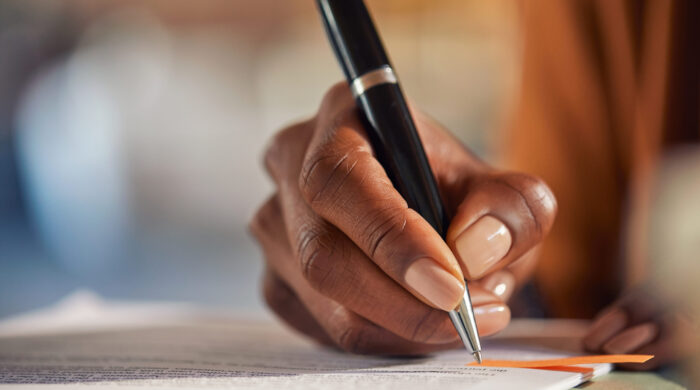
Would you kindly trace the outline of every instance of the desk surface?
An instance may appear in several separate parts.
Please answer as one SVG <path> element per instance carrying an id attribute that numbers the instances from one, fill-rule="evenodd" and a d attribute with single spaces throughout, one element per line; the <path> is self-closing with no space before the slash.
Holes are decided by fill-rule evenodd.
<path id="1" fill-rule="evenodd" d="M 653 373 L 612 372 L 585 384 L 580 385 L 578 388 L 589 390 L 637 390 L 641 389 L 666 390 L 678 390 L 686 388 L 663 378 L 659 374 Z"/>

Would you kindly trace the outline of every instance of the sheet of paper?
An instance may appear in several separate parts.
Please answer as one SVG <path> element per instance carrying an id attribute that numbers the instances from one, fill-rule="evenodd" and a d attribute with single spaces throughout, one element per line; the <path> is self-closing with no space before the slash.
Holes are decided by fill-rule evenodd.
<path id="1" fill-rule="evenodd" d="M 240 319 L 221 312 L 174 305 L 105 304 L 83 295 L 48 311 L 0 322 L 0 387 L 23 383 L 39 385 L 43 388 L 69 384 L 96 387 L 115 384 L 134 388 L 157 387 L 213 388 L 218 387 L 315 389 L 332 387 L 341 389 L 364 387 L 405 390 L 430 388 L 451 389 L 568 389 L 580 383 L 583 375 L 575 373 L 516 368 L 466 367 L 472 358 L 464 351 L 453 351 L 422 358 L 383 358 L 349 355 L 318 347 L 269 319 Z M 538 346 L 514 345 L 513 340 L 527 338 L 517 333 L 517 325 L 503 337 L 484 343 L 485 355 L 492 359 L 547 359 L 566 355 Z M 596 374 L 609 371 L 610 365 L 596 365 Z"/>

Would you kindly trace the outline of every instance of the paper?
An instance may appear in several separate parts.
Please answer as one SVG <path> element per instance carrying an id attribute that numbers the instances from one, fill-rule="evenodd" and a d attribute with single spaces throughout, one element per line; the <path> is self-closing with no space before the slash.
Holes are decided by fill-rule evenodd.
<path id="1" fill-rule="evenodd" d="M 539 369 L 556 371 L 575 372 L 579 373 L 586 374 L 586 376 L 590 376 L 594 373 L 595 369 L 590 367 L 571 365 L 573 366 L 568 366 L 555 366 L 537 367 L 533 367 L 533 369 Z"/>
<path id="2" fill-rule="evenodd" d="M 184 306 L 161 305 L 107 304 L 83 297 L 48 311 L 0 322 L 0 387 L 22 383 L 39 384 L 43 387 L 78 385 L 89 388 L 115 384 L 136 388 L 169 387 L 210 388 L 222 387 L 315 389 L 320 388 L 359 388 L 412 390 L 429 388 L 452 389 L 567 389 L 577 385 L 587 377 L 587 373 L 515 368 L 466 367 L 472 357 L 465 351 L 453 351 L 417 359 L 356 356 L 321 348 L 280 326 L 270 319 L 254 320 L 237 318 L 219 311 L 202 310 Z M 511 341 L 519 336 L 485 341 L 484 356 L 495 359 L 542 359 L 563 357 L 562 353 L 535 346 L 517 346 Z M 595 375 L 610 371 L 610 364 L 592 366 Z"/>

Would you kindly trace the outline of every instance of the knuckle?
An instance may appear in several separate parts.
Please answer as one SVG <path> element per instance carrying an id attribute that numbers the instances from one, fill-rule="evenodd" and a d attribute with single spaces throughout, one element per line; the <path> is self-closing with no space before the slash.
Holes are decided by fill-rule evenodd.
<path id="1" fill-rule="evenodd" d="M 321 204 L 333 203 L 333 200 L 338 198 L 343 188 L 352 181 L 358 165 L 365 159 L 369 157 L 368 151 L 362 147 L 353 148 L 344 150 L 337 146 L 331 141 L 327 146 L 320 148 L 309 156 L 303 164 L 301 174 L 299 178 L 299 188 L 306 201 L 313 207 L 317 207 Z"/>
<path id="2" fill-rule="evenodd" d="M 360 354 L 369 352 L 367 338 L 367 325 L 362 323 L 356 318 L 352 318 L 350 314 L 344 307 L 340 306 L 331 314 L 330 320 L 333 324 L 336 330 L 334 333 L 334 341 L 338 347 L 345 351 Z"/>
<path id="3" fill-rule="evenodd" d="M 364 239 L 363 247 L 368 249 L 370 257 L 374 258 L 377 253 L 384 248 L 392 248 L 391 243 L 395 241 L 404 231 L 408 222 L 406 213 L 407 209 L 407 204 L 401 206 L 382 209 L 368 216 L 367 222 L 360 227 L 364 233 L 362 236 Z"/>
<path id="4" fill-rule="evenodd" d="M 555 196 L 547 184 L 541 178 L 533 176 L 526 176 L 528 181 L 528 187 L 526 193 L 526 198 L 528 199 L 528 203 L 533 205 L 545 212 L 550 213 L 556 211 L 557 204 Z"/>
<path id="5" fill-rule="evenodd" d="M 310 204 L 314 202 L 326 189 L 332 176 L 338 169 L 343 160 L 343 156 L 338 156 L 334 153 L 327 153 L 324 149 L 315 151 L 304 161 L 299 179 L 299 187 L 303 197 Z"/>
<path id="6" fill-rule="evenodd" d="M 528 203 L 535 206 L 541 205 L 542 207 L 552 209 L 556 207 L 556 199 L 548 185 L 539 177 L 521 173 L 511 173 L 506 176 L 506 180 L 517 190 L 521 193 Z"/>
<path id="7" fill-rule="evenodd" d="M 354 325 L 348 327 L 342 331 L 337 341 L 340 348 L 348 352 L 360 354 L 365 353 L 366 351 L 365 343 L 363 337 L 364 328 L 360 326 Z"/>
<path id="8" fill-rule="evenodd" d="M 521 173 L 510 173 L 506 175 L 504 182 L 521 196 L 527 208 L 530 213 L 537 230 L 540 234 L 544 234 L 551 228 L 557 209 L 557 202 L 553 193 L 547 184 L 539 177 Z"/>
<path id="9" fill-rule="evenodd" d="M 316 227 L 311 226 L 306 228 L 302 227 L 299 237 L 297 254 L 298 253 L 302 274 L 312 287 L 322 292 L 326 290 L 328 285 L 327 280 L 331 274 L 333 265 L 331 259 L 334 253 L 334 243 L 328 232 Z"/>

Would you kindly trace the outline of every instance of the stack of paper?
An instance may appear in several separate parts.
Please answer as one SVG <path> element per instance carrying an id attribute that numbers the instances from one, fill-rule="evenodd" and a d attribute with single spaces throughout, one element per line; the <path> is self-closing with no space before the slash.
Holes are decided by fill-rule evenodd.
<path id="1" fill-rule="evenodd" d="M 322 388 L 423 389 L 568 389 L 584 381 L 583 374 L 531 369 L 466 366 L 472 359 L 466 351 L 452 351 L 421 358 L 385 358 L 351 355 L 319 347 L 285 328 L 272 319 L 242 319 L 226 312 L 172 304 L 105 303 L 89 295 L 79 294 L 49 309 L 0 322 L 0 387 L 24 383 L 63 387 L 67 384 L 94 387 L 117 385 L 139 388 L 150 387 L 185 387 L 292 388 L 307 389 Z M 503 334 L 483 343 L 484 357 L 488 359 L 542 359 L 566 356 L 574 353 L 581 330 L 580 322 L 515 321 Z M 594 376 L 610 371 L 610 364 L 593 364 Z"/>

